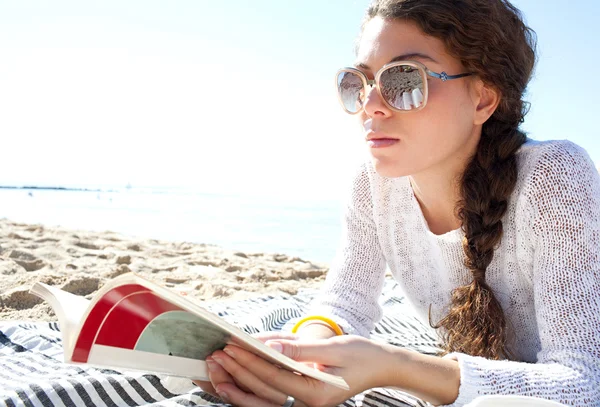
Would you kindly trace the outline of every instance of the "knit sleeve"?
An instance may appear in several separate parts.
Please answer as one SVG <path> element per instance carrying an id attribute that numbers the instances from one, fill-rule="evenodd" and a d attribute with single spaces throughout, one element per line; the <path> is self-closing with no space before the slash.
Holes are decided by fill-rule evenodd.
<path id="1" fill-rule="evenodd" d="M 455 353 L 447 356 L 458 360 L 461 371 L 461 381 L 458 398 L 452 406 L 461 406 L 478 396 L 488 394 L 522 395 L 557 401 L 570 406 L 600 406 L 600 177 L 587 153 L 572 143 L 562 142 L 544 149 L 526 183 L 525 197 L 530 209 L 521 221 L 524 237 L 530 239 L 534 252 L 532 277 L 536 318 L 541 344 L 536 363 L 497 361 Z"/>
<path id="2" fill-rule="evenodd" d="M 328 274 L 324 287 L 311 310 L 311 314 L 323 314 L 335 320 L 346 333 L 368 337 L 376 322 L 381 318 L 382 311 L 378 301 L 384 282 L 385 260 L 377 236 L 375 223 L 373 219 L 372 186 L 370 181 L 368 164 L 364 164 L 354 180 L 344 217 L 341 244 L 336 257 Z"/>

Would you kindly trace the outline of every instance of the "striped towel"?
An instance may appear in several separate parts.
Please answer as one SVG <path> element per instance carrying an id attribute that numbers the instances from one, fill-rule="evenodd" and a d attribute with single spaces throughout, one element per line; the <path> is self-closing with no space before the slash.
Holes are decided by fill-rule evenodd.
<path id="1" fill-rule="evenodd" d="M 225 406 L 219 399 L 201 391 L 188 380 L 135 372 L 70 365 L 63 363 L 62 342 L 58 324 L 45 322 L 0 321 L 0 401 L 7 406 L 48 407 L 53 406 L 82 407 L 107 406 L 111 407 L 132 406 Z M 274 330 L 289 330 L 302 315 L 308 304 L 315 297 L 316 291 L 306 291 L 294 296 L 266 296 L 238 302 L 221 302 L 207 303 L 206 308 L 250 333 Z M 372 333 L 373 338 L 428 354 L 434 354 L 439 351 L 436 333 L 416 317 L 410 306 L 406 303 L 393 280 L 387 280 L 380 300 L 386 316 L 377 325 Z M 373 389 L 354 397 L 340 405 L 348 407 L 377 406 L 428 406 L 429 404 L 400 391 L 388 389 Z"/>

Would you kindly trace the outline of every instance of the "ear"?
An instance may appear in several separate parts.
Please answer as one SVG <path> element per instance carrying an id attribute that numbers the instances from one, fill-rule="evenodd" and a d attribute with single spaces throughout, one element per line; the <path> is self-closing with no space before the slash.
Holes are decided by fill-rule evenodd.
<path id="1" fill-rule="evenodd" d="M 474 87 L 475 97 L 474 99 L 476 108 L 474 118 L 474 125 L 481 125 L 487 121 L 492 115 L 500 103 L 501 97 L 500 91 L 478 79 Z"/>

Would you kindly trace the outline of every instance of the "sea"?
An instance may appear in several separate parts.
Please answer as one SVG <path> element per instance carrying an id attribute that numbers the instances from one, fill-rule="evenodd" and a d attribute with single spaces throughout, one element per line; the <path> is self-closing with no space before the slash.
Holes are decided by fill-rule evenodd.
<path id="1" fill-rule="evenodd" d="M 306 260 L 331 263 L 338 247 L 341 232 L 342 200 L 316 197 L 210 193 L 184 188 L 161 188 L 55 189 L 32 188 L 0 189 L 0 218 L 26 223 L 37 223 L 49 226 L 61 226 L 69 229 L 118 232 L 133 237 L 212 244 L 233 250 L 254 253 L 280 253 L 299 257 Z"/>

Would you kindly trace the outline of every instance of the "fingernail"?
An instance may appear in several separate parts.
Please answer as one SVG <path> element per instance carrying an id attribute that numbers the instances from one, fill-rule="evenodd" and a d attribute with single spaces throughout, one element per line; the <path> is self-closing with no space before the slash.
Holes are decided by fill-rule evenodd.
<path id="1" fill-rule="evenodd" d="M 216 356 L 212 356 L 211 358 L 220 365 L 223 365 L 223 361 L 220 357 Z"/>
<path id="2" fill-rule="evenodd" d="M 223 391 L 221 391 L 217 390 L 217 393 L 222 400 L 228 403 L 229 401 L 229 396 Z"/>
<path id="3" fill-rule="evenodd" d="M 283 350 L 282 344 L 278 342 L 267 342 L 267 346 L 276 351 L 281 353 Z"/>
<path id="4" fill-rule="evenodd" d="M 226 354 L 235 359 L 235 356 L 233 352 L 228 348 L 224 348 L 223 350 Z"/>
<path id="5" fill-rule="evenodd" d="M 213 360 L 208 360 L 207 358 L 206 363 L 209 371 L 213 372 L 217 370 L 217 366 Z"/>

